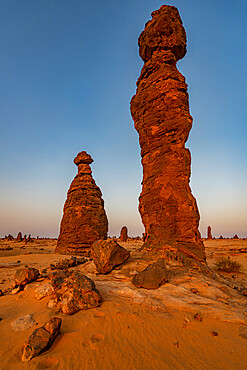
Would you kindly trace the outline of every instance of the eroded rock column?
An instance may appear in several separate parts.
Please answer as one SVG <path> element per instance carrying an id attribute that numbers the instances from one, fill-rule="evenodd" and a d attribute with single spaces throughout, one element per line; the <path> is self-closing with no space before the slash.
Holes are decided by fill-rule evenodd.
<path id="1" fill-rule="evenodd" d="M 142 191 L 139 200 L 139 209 L 147 237 L 144 246 L 154 248 L 173 248 L 199 260 L 205 260 L 205 251 L 198 228 L 200 218 L 195 198 L 193 197 L 189 184 L 191 159 L 190 152 L 185 146 L 192 124 L 192 118 L 189 111 L 189 105 L 187 87 L 184 76 L 179 72 L 176 66 L 177 61 L 186 55 L 186 34 L 177 9 L 172 6 L 162 6 L 152 13 L 152 19 L 146 25 L 138 40 L 140 57 L 144 60 L 144 65 L 137 83 L 137 90 L 131 101 L 131 112 L 139 138 L 141 150 L 143 173 Z"/>
<path id="2" fill-rule="evenodd" d="M 102 198 L 102 193 L 92 177 L 92 173 L 90 165 L 94 160 L 84 150 L 78 154 L 74 160 L 74 162 L 78 167 L 78 173 L 72 182 L 67 194 L 67 198 L 64 207 L 63 216 L 60 227 L 60 233 L 57 244 L 56 253 L 81 254 L 87 254 L 90 250 L 91 245 L 97 240 L 107 238 L 108 222 L 104 207 L 104 202 Z"/>

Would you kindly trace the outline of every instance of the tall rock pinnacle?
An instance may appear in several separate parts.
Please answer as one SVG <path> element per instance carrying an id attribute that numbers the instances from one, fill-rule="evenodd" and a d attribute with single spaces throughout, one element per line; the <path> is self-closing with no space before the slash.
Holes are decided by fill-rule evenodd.
<path id="1" fill-rule="evenodd" d="M 108 222 L 104 207 L 104 202 L 102 198 L 102 193 L 92 177 L 92 173 L 90 165 L 94 160 L 84 150 L 75 157 L 74 162 L 78 167 L 78 173 L 72 182 L 67 194 L 67 198 L 65 203 L 63 216 L 60 227 L 60 233 L 57 244 L 56 253 L 81 254 L 87 253 L 90 249 L 91 245 L 97 240 L 107 238 Z"/>
<path id="2" fill-rule="evenodd" d="M 187 87 L 184 76 L 176 69 L 176 62 L 186 55 L 186 34 L 178 10 L 173 6 L 162 5 L 160 9 L 152 12 L 152 20 L 148 21 L 138 40 L 140 57 L 144 60 L 144 65 L 137 83 L 137 90 L 131 101 L 131 112 L 139 138 L 141 150 L 143 173 L 142 191 L 139 200 L 139 209 L 147 236 L 144 246 L 154 248 L 173 248 L 201 261 L 205 260 L 205 251 L 198 228 L 200 216 L 195 199 L 192 194 L 189 184 L 191 159 L 190 152 L 185 146 L 192 124 L 192 118 L 189 111 Z"/>

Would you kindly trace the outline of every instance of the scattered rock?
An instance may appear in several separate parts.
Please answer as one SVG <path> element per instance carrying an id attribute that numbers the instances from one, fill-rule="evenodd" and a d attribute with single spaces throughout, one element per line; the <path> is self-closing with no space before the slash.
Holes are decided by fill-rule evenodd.
<path id="1" fill-rule="evenodd" d="M 139 288 L 152 289 L 156 289 L 166 282 L 167 280 L 168 282 L 168 270 L 167 270 L 165 262 L 163 258 L 159 258 L 156 262 L 151 264 L 146 267 L 146 269 L 141 272 L 137 274 L 133 277 L 132 282 L 135 286 Z"/>
<path id="2" fill-rule="evenodd" d="M 102 193 L 92 177 L 92 172 L 90 166 L 94 159 L 84 151 L 78 154 L 74 160 L 74 162 L 78 167 L 78 173 L 72 182 L 67 194 L 67 199 L 64 206 L 64 211 L 62 221 L 61 220 L 60 232 L 55 252 L 62 254 L 89 254 L 91 245 L 97 240 L 107 238 L 108 222 L 104 207 L 104 202 L 102 198 Z"/>
<path id="3" fill-rule="evenodd" d="M 11 328 L 16 332 L 23 331 L 30 328 L 35 325 L 35 321 L 32 319 L 32 315 L 31 314 L 27 314 L 27 315 L 21 317 L 11 323 Z"/>
<path id="4" fill-rule="evenodd" d="M 56 308 L 58 303 L 58 299 L 57 298 L 53 298 L 51 299 L 50 299 L 47 305 L 47 307 L 51 309 Z"/>
<path id="5" fill-rule="evenodd" d="M 58 262 L 59 263 L 54 264 L 50 264 L 50 267 L 52 270 L 57 269 L 66 270 L 70 268 L 75 266 L 80 265 L 88 261 L 89 260 L 85 258 L 81 258 L 71 257 L 70 259 L 66 259 Z"/>
<path id="6" fill-rule="evenodd" d="M 128 238 L 128 231 L 126 226 L 123 226 L 120 233 L 120 241 L 123 242 L 127 242 Z"/>
<path id="7" fill-rule="evenodd" d="M 216 331 L 212 331 L 211 334 L 213 336 L 218 336 L 218 333 Z"/>
<path id="8" fill-rule="evenodd" d="M 37 279 L 39 275 L 39 270 L 38 270 L 34 268 L 30 268 L 26 267 L 28 268 L 22 268 L 16 271 L 15 275 L 14 276 L 15 285 L 23 287 L 29 283 Z"/>
<path id="9" fill-rule="evenodd" d="M 77 272 L 75 272 L 69 276 L 65 278 L 59 277 L 55 277 L 52 281 L 52 285 L 55 291 L 55 293 L 59 302 L 59 307 L 62 312 L 66 314 L 71 315 L 75 313 L 80 310 L 98 307 L 102 301 L 102 298 L 93 281 L 84 275 Z"/>
<path id="10" fill-rule="evenodd" d="M 185 78 L 176 68 L 176 62 L 186 55 L 186 34 L 178 10 L 173 6 L 162 5 L 160 9 L 152 12 L 152 19 L 146 23 L 145 28 L 138 39 L 139 51 L 141 57 L 145 62 L 137 83 L 137 90 L 131 101 L 131 112 L 139 138 L 141 149 L 143 172 L 142 192 L 139 198 L 139 209 L 147 236 L 144 247 L 155 249 L 162 249 L 171 246 L 200 261 L 206 261 L 205 250 L 198 228 L 200 216 L 196 202 L 189 187 L 191 156 L 189 150 L 185 147 L 192 125 L 192 119 L 189 109 L 189 100 Z"/>
<path id="11" fill-rule="evenodd" d="M 96 268 L 98 272 L 104 274 L 108 273 L 113 270 L 113 268 L 125 262 L 130 256 L 130 252 L 125 249 L 118 244 L 115 239 L 110 239 L 106 240 L 101 240 L 94 242 L 91 249 L 92 251 L 92 255 Z"/>
<path id="12" fill-rule="evenodd" d="M 22 361 L 25 362 L 30 361 L 34 357 L 44 352 L 49 349 L 52 345 L 55 339 L 60 332 L 61 322 L 62 324 L 62 319 L 57 317 L 53 317 L 43 326 L 34 330 L 34 331 L 31 335 L 27 340 L 24 345 L 22 357 Z"/>
<path id="13" fill-rule="evenodd" d="M 199 292 L 197 288 L 190 288 L 191 292 L 195 294 L 199 294 Z"/>
<path id="14" fill-rule="evenodd" d="M 51 282 L 48 282 L 39 286 L 35 289 L 35 298 L 37 298 L 39 300 L 54 293 L 54 288 L 52 286 Z"/>
<path id="15" fill-rule="evenodd" d="M 201 322 L 202 320 L 203 322 L 202 315 L 199 313 L 197 313 L 194 315 L 194 319 Z"/>

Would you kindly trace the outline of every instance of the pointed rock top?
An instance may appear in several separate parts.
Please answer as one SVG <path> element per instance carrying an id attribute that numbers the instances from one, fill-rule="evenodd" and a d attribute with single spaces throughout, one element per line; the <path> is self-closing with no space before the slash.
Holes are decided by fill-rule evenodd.
<path id="1" fill-rule="evenodd" d="M 90 164 L 94 161 L 93 160 L 90 155 L 85 152 L 87 151 L 83 151 L 79 153 L 78 153 L 76 157 L 74 159 L 74 163 L 78 166 L 80 164 Z"/>

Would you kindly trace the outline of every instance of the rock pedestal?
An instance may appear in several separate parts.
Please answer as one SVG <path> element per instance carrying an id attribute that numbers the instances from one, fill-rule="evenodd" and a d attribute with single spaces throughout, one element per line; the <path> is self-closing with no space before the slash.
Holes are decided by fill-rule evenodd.
<path id="1" fill-rule="evenodd" d="M 127 242 L 128 238 L 128 230 L 126 226 L 123 226 L 120 233 L 120 241 L 123 242 Z"/>
<path id="2" fill-rule="evenodd" d="M 78 154 L 74 160 L 74 162 L 78 167 L 78 173 L 72 182 L 67 194 L 67 198 L 65 203 L 63 216 L 60 227 L 60 232 L 55 252 L 63 254 L 87 254 L 90 250 L 91 245 L 97 240 L 107 238 L 108 222 L 104 207 L 104 202 L 102 198 L 102 193 L 92 177 L 92 173 L 90 165 L 94 160 L 84 150 Z"/>
<path id="3" fill-rule="evenodd" d="M 175 7 L 162 5 L 160 9 L 153 12 L 152 19 L 146 25 L 138 40 L 140 56 L 145 62 L 138 80 L 136 94 L 131 101 L 131 112 L 139 138 L 141 150 L 143 173 L 142 191 L 139 200 L 139 209 L 147 238 L 144 246 L 151 248 L 174 248 L 188 255 L 201 261 L 205 260 L 205 251 L 198 228 L 200 216 L 195 199 L 192 194 L 189 184 L 191 159 L 190 152 L 185 146 L 192 124 L 192 118 L 189 111 L 189 105 L 187 87 L 184 76 L 176 69 L 176 62 L 186 54 L 186 35 L 178 11 Z"/>
<path id="4" fill-rule="evenodd" d="M 207 239 L 211 240 L 212 239 L 212 235 L 211 226 L 208 226 L 207 231 Z"/>

